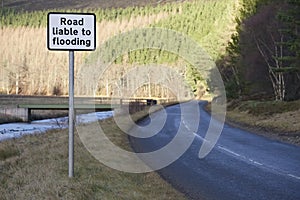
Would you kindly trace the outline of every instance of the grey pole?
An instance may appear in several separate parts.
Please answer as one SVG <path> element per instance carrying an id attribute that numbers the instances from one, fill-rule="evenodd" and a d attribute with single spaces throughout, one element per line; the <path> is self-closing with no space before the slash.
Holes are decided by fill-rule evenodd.
<path id="1" fill-rule="evenodd" d="M 74 51 L 69 51 L 69 177 L 73 177 L 74 175 L 74 123 L 75 119 L 74 106 Z"/>

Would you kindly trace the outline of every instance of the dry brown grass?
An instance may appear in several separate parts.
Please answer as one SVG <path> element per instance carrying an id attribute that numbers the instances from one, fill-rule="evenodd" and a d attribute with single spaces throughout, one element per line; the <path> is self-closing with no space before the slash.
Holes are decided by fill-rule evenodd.
<path id="1" fill-rule="evenodd" d="M 269 101 L 265 102 L 255 101 L 246 101 L 244 102 L 237 102 L 233 104 L 229 105 L 229 108 L 227 112 L 227 118 L 228 122 L 238 126 L 242 128 L 245 128 L 262 135 L 297 145 L 300 145 L 300 105 L 300 101 L 288 102 L 281 102 Z"/>
<path id="2" fill-rule="evenodd" d="M 26 136 L 19 139 L 6 141 L 0 143 L 0 187 L 1 199 L 102 199 L 185 199 L 184 195 L 178 192 L 160 178 L 156 173 L 132 174 L 117 171 L 105 166 L 91 156 L 82 144 L 77 134 L 75 137 L 75 176 L 72 180 L 68 178 L 68 134 L 66 129 L 59 131 L 53 131 L 40 135 Z M 103 127 L 106 127 L 106 132 L 112 140 L 123 148 L 128 148 L 128 141 L 126 135 L 116 127 L 113 120 L 109 119 L 101 122 Z M 139 113 L 138 119 L 146 113 Z"/>

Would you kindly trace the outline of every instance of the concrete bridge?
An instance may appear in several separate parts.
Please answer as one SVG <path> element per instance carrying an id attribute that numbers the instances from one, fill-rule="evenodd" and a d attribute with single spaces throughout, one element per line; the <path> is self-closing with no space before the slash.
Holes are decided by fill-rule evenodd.
<path id="1" fill-rule="evenodd" d="M 5 115 L 13 116 L 18 118 L 25 122 L 30 122 L 32 119 L 32 110 L 69 110 L 68 97 L 37 97 L 27 96 L 29 97 L 19 96 L 8 96 L 4 97 L 0 98 L 0 104 L 2 104 L 0 108 L 0 113 L 3 113 Z M 76 97 L 74 106 L 75 112 L 79 110 L 84 110 L 93 112 L 95 111 L 99 112 L 104 111 L 114 110 L 115 108 L 119 108 L 124 105 L 129 105 L 129 112 L 132 113 L 139 111 L 145 108 L 145 106 L 150 105 L 157 104 L 157 100 L 153 99 L 142 99 L 130 98 L 126 99 L 103 97 Z M 163 103 L 167 100 L 163 100 L 158 103 Z M 5 104 L 12 104 L 14 105 L 5 106 Z"/>

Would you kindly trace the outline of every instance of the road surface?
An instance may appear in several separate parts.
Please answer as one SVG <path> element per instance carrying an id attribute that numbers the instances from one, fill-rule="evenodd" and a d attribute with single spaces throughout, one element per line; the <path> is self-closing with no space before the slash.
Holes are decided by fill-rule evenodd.
<path id="1" fill-rule="evenodd" d="M 179 190 L 186 194 L 191 199 L 244 200 L 295 200 L 300 199 L 300 147 L 275 141 L 225 124 L 221 136 L 212 151 L 204 158 L 200 160 L 198 156 L 201 145 L 209 124 L 211 117 L 203 108 L 207 102 L 200 101 L 197 105 L 200 107 L 200 119 L 198 131 L 193 133 L 195 137 L 191 145 L 185 153 L 177 160 L 168 166 L 158 170 L 161 176 Z M 147 138 L 129 137 L 134 150 L 141 153 L 150 152 L 157 150 L 163 147 L 173 139 L 177 132 L 181 123 L 180 105 L 177 105 L 166 108 L 167 117 L 166 122 L 162 129 L 154 136 Z M 140 122 L 140 126 L 146 126 L 158 119 L 163 115 L 162 111 L 153 114 L 152 119 L 147 118 Z M 148 159 L 141 158 L 150 166 L 156 161 L 163 158 L 156 158 Z M 140 132 L 141 135 L 146 131 L 141 128 L 134 128 L 132 131 Z"/>

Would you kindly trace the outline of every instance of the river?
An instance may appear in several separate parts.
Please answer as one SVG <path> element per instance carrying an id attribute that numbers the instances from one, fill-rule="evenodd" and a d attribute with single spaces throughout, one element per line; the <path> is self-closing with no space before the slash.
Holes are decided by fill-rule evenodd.
<path id="1" fill-rule="evenodd" d="M 59 117 L 61 118 L 57 118 L 41 120 L 32 121 L 31 123 L 14 123 L 0 124 L 0 141 L 20 137 L 24 135 L 33 134 L 45 133 L 46 131 L 58 129 L 64 129 L 68 128 L 68 117 Z M 113 111 L 108 111 L 106 112 L 98 112 L 86 114 L 77 115 L 76 118 L 76 123 L 79 124 L 89 123 L 108 118 L 113 116 Z"/>

